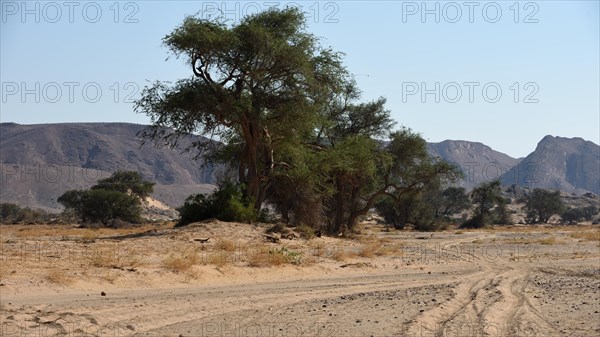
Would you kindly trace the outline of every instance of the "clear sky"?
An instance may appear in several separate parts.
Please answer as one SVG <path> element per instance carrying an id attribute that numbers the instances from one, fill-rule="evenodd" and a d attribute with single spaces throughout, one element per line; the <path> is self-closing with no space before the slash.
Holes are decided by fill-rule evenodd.
<path id="1" fill-rule="evenodd" d="M 346 65 L 355 74 L 365 100 L 386 97 L 394 120 L 421 133 L 431 143 L 451 139 L 479 141 L 514 157 L 526 156 L 545 135 L 580 137 L 600 143 L 600 48 L 599 1 L 460 1 L 456 2 L 412 1 L 272 1 L 260 2 L 160 1 L 30 2 L 1 0 L 1 71 L 2 95 L 0 121 L 26 124 L 64 122 L 118 122 L 150 123 L 147 116 L 134 113 L 132 104 L 148 81 L 177 79 L 192 76 L 189 66 L 169 55 L 160 40 L 181 23 L 185 16 L 195 14 L 206 18 L 223 13 L 234 23 L 244 16 L 272 6 L 282 8 L 288 5 L 301 7 L 309 17 L 309 30 L 323 39 L 321 43 L 346 54 Z"/>

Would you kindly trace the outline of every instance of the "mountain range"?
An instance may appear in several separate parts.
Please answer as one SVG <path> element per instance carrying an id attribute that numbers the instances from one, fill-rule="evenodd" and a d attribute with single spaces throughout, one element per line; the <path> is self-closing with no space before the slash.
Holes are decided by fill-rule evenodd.
<path id="1" fill-rule="evenodd" d="M 199 159 L 194 160 L 194 154 L 182 151 L 186 146 L 196 141 L 209 141 L 202 137 L 194 135 L 182 139 L 178 148 L 156 147 L 151 143 L 142 144 L 138 133 L 147 126 L 127 123 L 76 123 L 21 125 L 13 123 L 0 123 L 0 202 L 12 202 L 22 205 L 56 211 L 62 207 L 55 201 L 65 190 L 88 188 L 95 184 L 98 179 L 107 177 L 117 169 L 135 170 L 141 173 L 144 178 L 156 182 L 153 197 L 172 207 L 180 206 L 188 195 L 195 193 L 205 193 L 213 189 L 218 168 Z M 513 158 L 481 143 L 459 140 L 451 140 L 427 144 L 430 154 L 456 164 L 463 171 L 464 177 L 458 184 L 470 189 L 485 181 L 500 179 L 504 185 L 517 185 L 530 188 L 558 189 L 564 192 L 581 194 L 589 192 L 600 194 L 600 145 L 578 138 L 569 138 L 546 136 L 538 144 L 535 150 L 525 158 Z"/>
<path id="2" fill-rule="evenodd" d="M 184 153 L 183 149 L 193 141 L 203 140 L 202 137 L 191 135 L 182 140 L 178 148 L 156 147 L 152 143 L 141 144 L 142 139 L 136 135 L 147 126 L 127 123 L 77 123 L 22 125 L 11 123 L 0 123 L 0 202 L 14 202 L 24 206 L 37 207 L 55 211 L 61 208 L 56 200 L 65 190 L 90 188 L 98 179 L 105 178 L 118 169 L 138 171 L 146 179 L 156 183 L 153 197 L 173 207 L 179 206 L 188 195 L 201 192 L 207 192 L 213 189 L 215 166 L 193 159 L 194 153 Z"/>

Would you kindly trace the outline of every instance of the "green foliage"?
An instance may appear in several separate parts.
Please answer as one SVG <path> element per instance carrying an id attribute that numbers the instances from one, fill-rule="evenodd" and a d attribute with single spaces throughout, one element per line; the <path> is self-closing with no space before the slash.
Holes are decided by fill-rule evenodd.
<path id="1" fill-rule="evenodd" d="M 342 231 L 353 228 L 359 217 L 365 215 L 382 197 L 386 196 L 396 201 L 400 211 L 404 207 L 415 207 L 413 201 L 405 198 L 405 196 L 421 192 L 432 180 L 440 184 L 455 180 L 460 174 L 456 167 L 443 161 L 429 157 L 425 140 L 418 134 L 406 128 L 390 133 L 391 141 L 385 148 L 372 139 L 365 136 L 344 137 L 331 152 L 332 159 L 328 161 L 335 193 L 327 207 L 331 209 L 329 220 L 331 231 Z M 420 224 L 427 227 L 431 222 L 426 209 L 429 205 L 424 204 L 416 210 Z M 397 225 L 405 222 L 403 213 L 394 214 L 393 208 L 386 207 L 385 202 L 380 206 Z"/>
<path id="2" fill-rule="evenodd" d="M 183 135 L 194 132 L 217 138 L 228 146 L 215 148 L 210 142 L 197 142 L 188 147 L 198 149 L 201 154 L 239 166 L 237 181 L 244 184 L 244 196 L 253 199 L 255 210 L 260 210 L 274 175 L 286 162 L 282 152 L 292 144 L 298 148 L 315 129 L 319 110 L 335 91 L 341 90 L 341 80 L 349 75 L 341 63 L 341 55 L 319 45 L 316 37 L 306 31 L 306 19 L 302 11 L 292 7 L 281 10 L 273 9 L 243 18 L 239 23 L 229 26 L 220 18 L 187 17 L 182 24 L 164 38 L 163 42 L 176 57 L 183 57 L 193 76 L 173 83 L 159 82 L 143 90 L 142 96 L 136 103 L 136 111 L 150 115 L 154 124 L 140 135 L 161 144 L 174 144 Z M 165 127 L 176 130 L 170 134 Z"/>
<path id="3" fill-rule="evenodd" d="M 46 223 L 50 220 L 52 215 L 44 211 L 40 210 L 35 210 L 28 207 L 21 207 L 15 204 L 11 203 L 0 203 L 0 223 L 10 223 L 14 224 L 21 223 L 27 224 L 38 223 Z"/>
<path id="4" fill-rule="evenodd" d="M 438 206 L 438 210 L 437 214 L 441 216 L 448 216 L 457 214 L 470 207 L 470 201 L 465 189 L 466 188 L 460 187 L 447 187 L 441 194 Z"/>
<path id="5" fill-rule="evenodd" d="M 84 199 L 87 191 L 79 190 L 69 190 L 62 194 L 57 200 L 61 204 L 68 210 L 71 210 L 82 217 L 84 222 L 86 222 L 86 214 L 84 211 Z"/>
<path id="6" fill-rule="evenodd" d="M 465 198 L 468 200 L 463 188 L 449 187 L 443 190 L 439 187 L 441 186 L 435 182 L 431 182 L 418 192 L 404 194 L 397 198 L 386 197 L 380 200 L 375 206 L 377 210 L 384 218 L 387 222 L 391 224 L 397 229 L 402 229 L 408 224 L 412 224 L 416 230 L 423 231 L 433 231 L 445 228 L 450 220 L 449 217 L 464 210 L 468 205 L 463 202 Z"/>
<path id="7" fill-rule="evenodd" d="M 245 210 L 251 199 L 256 212 L 260 211 L 265 201 L 271 203 L 287 223 L 308 225 L 319 230 L 326 223 L 326 231 L 344 234 L 385 195 L 396 200 L 406 193 L 417 193 L 431 180 L 456 180 L 460 171 L 454 166 L 428 156 L 426 141 L 406 127 L 392 133 L 394 123 L 385 107 L 385 97 L 368 102 L 359 102 L 360 92 L 352 76 L 342 64 L 340 54 L 320 46 L 316 37 L 306 31 L 306 18 L 299 9 L 288 8 L 283 10 L 270 10 L 243 18 L 238 24 L 227 26 L 222 18 L 208 19 L 189 17 L 163 40 L 172 53 L 191 66 L 193 76 L 173 83 L 159 82 L 144 89 L 135 110 L 151 117 L 153 124 L 140 135 L 159 144 L 175 144 L 184 135 L 194 132 L 217 138 L 227 145 L 215 148 L 211 142 L 196 142 L 186 149 L 195 149 L 211 162 L 222 162 L 237 167 L 237 180 L 242 186 L 243 197 L 229 195 L 220 204 L 215 201 L 220 195 L 190 196 L 182 208 L 182 224 L 205 218 L 251 218 L 251 214 Z M 386 148 L 376 139 L 388 138 L 392 141 Z M 422 211 L 423 220 L 428 212 Z"/>
<path id="8" fill-rule="evenodd" d="M 481 228 L 489 225 L 493 222 L 493 218 L 491 213 L 485 213 L 481 214 L 476 214 L 470 218 L 461 225 L 461 228 Z"/>
<path id="9" fill-rule="evenodd" d="M 464 228 L 480 228 L 495 223 L 502 223 L 507 224 L 511 222 L 510 217 L 506 211 L 505 205 L 507 200 L 501 196 L 501 187 L 500 182 L 497 180 L 492 182 L 482 183 L 471 192 L 471 198 L 472 202 L 475 206 L 474 215 L 460 226 Z"/>
<path id="10" fill-rule="evenodd" d="M 117 171 L 108 178 L 99 180 L 96 185 L 91 188 L 94 189 L 101 189 L 121 192 L 122 193 L 132 194 L 137 196 L 142 199 L 150 195 L 153 191 L 154 182 L 144 181 L 139 173 L 134 171 Z"/>
<path id="11" fill-rule="evenodd" d="M 180 213 L 180 220 L 177 226 L 183 226 L 193 222 L 211 219 L 217 219 L 224 221 L 253 222 L 257 220 L 258 215 L 251 200 L 247 199 L 243 194 L 241 185 L 237 185 L 231 182 L 226 182 L 209 196 L 201 194 L 197 194 L 189 196 L 178 210 Z"/>
<path id="12" fill-rule="evenodd" d="M 568 208 L 563 211 L 561 215 L 562 220 L 570 223 L 574 223 L 585 220 L 592 221 L 594 216 L 598 213 L 598 208 L 594 206 L 588 206 L 581 208 Z"/>
<path id="13" fill-rule="evenodd" d="M 552 191 L 536 188 L 527 197 L 525 208 L 527 215 L 527 223 L 547 223 L 552 215 L 562 213 L 565 207 L 560 195 L 560 191 Z"/>
<path id="14" fill-rule="evenodd" d="M 582 209 L 580 208 L 569 208 L 564 211 L 561 215 L 562 220 L 567 222 L 570 223 L 576 223 L 583 220 L 584 218 L 584 213 Z"/>
<path id="15" fill-rule="evenodd" d="M 99 222 L 106 226 L 112 219 L 119 219 L 133 223 L 137 223 L 141 221 L 140 215 L 141 211 L 141 203 L 138 197 L 117 191 L 102 189 L 93 189 L 84 192 L 82 213 L 87 221 L 92 222 Z"/>
<path id="16" fill-rule="evenodd" d="M 506 200 L 503 200 L 505 201 L 499 203 L 496 207 L 493 214 L 493 218 L 492 222 L 495 224 L 502 225 L 512 225 L 513 221 L 511 216 L 506 206 L 508 204 L 510 204 L 510 199 Z"/>
<path id="17" fill-rule="evenodd" d="M 117 171 L 111 177 L 99 180 L 97 185 L 95 185 L 89 190 L 73 190 L 67 191 L 56 200 L 63 205 L 68 213 L 72 212 L 79 216 L 83 223 L 94 222 L 99 222 L 105 226 L 109 225 L 112 220 L 118 219 L 134 223 L 138 223 L 142 220 L 140 216 L 141 210 L 141 200 L 152 192 L 154 183 L 144 181 L 137 172 L 129 171 Z"/>
<path id="18" fill-rule="evenodd" d="M 598 212 L 598 207 L 594 206 L 587 206 L 582 209 L 583 217 L 584 219 L 588 221 L 592 221 L 594 217 Z"/>
<path id="19" fill-rule="evenodd" d="M 388 196 L 385 196 L 378 201 L 375 205 L 377 211 L 384 219 L 387 223 L 392 225 L 397 229 L 404 229 L 409 221 L 413 202 L 413 198 L 406 197 L 399 199 L 392 198 Z"/>

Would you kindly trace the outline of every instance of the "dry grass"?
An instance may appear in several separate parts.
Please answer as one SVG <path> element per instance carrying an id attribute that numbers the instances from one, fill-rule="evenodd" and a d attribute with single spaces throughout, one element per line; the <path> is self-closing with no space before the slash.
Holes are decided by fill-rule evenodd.
<path id="1" fill-rule="evenodd" d="M 357 255 L 361 257 L 370 258 L 377 256 L 397 255 L 401 252 L 402 248 L 402 243 L 385 237 L 377 239 L 371 236 L 367 239 L 360 240 L 363 244 L 360 248 Z"/>
<path id="2" fill-rule="evenodd" d="M 169 270 L 177 273 L 187 271 L 193 266 L 199 263 L 199 257 L 196 251 L 192 249 L 188 249 L 183 251 L 173 252 L 166 256 L 162 261 L 162 267 Z"/>
<path id="3" fill-rule="evenodd" d="M 311 252 L 311 255 L 315 257 L 323 257 L 327 251 L 327 249 L 326 245 L 321 243 L 319 243 L 315 244 L 309 245 L 309 248 Z"/>
<path id="4" fill-rule="evenodd" d="M 197 270 L 193 269 L 188 269 L 190 270 L 185 271 L 183 275 L 184 277 L 184 282 L 188 283 L 192 280 L 195 280 L 200 278 L 201 274 L 201 272 Z"/>
<path id="5" fill-rule="evenodd" d="M 380 242 L 370 242 L 368 243 L 363 245 L 360 250 L 358 254 L 361 257 L 369 258 L 373 258 L 376 255 L 380 255 L 380 248 L 382 247 L 382 243 Z"/>
<path id="6" fill-rule="evenodd" d="M 233 260 L 233 256 L 232 256 L 224 251 L 220 251 L 222 252 L 217 252 L 208 256 L 207 261 L 210 264 L 220 267 L 230 264 Z"/>
<path id="7" fill-rule="evenodd" d="M 7 279 L 8 275 L 12 274 L 14 270 L 14 266 L 11 261 L 3 257 L 0 260 L 1 265 L 0 270 L 0 281 L 3 281 Z"/>
<path id="8" fill-rule="evenodd" d="M 30 225 L 17 227 L 7 226 L 3 226 L 3 232 L 9 233 L 14 232 L 15 237 L 58 237 L 89 238 L 94 239 L 103 236 L 114 236 L 132 234 L 145 232 L 151 229 L 156 229 L 155 225 L 148 224 L 138 227 L 113 229 L 115 228 L 99 228 L 95 229 L 89 228 L 80 228 L 71 226 L 59 225 Z"/>
<path id="9" fill-rule="evenodd" d="M 117 266 L 118 262 L 118 258 L 112 253 L 104 251 L 97 251 L 92 254 L 88 257 L 88 261 L 93 267 L 102 268 L 111 268 Z"/>
<path id="10" fill-rule="evenodd" d="M 345 249 L 340 247 L 335 252 L 332 256 L 334 260 L 338 261 L 343 262 L 356 257 L 358 256 L 358 254 L 352 250 Z"/>
<path id="11" fill-rule="evenodd" d="M 578 232 L 572 233 L 571 232 L 570 237 L 578 239 L 581 239 L 589 241 L 599 241 L 600 243 L 600 231 L 596 230 L 592 231 Z"/>
<path id="12" fill-rule="evenodd" d="M 377 250 L 376 254 L 379 256 L 398 256 L 402 255 L 403 251 L 403 244 L 400 242 L 395 242 L 388 244 L 384 244 Z"/>
<path id="13" fill-rule="evenodd" d="M 549 237 L 547 238 L 539 239 L 538 242 L 543 245 L 550 245 L 558 243 L 555 237 Z"/>
<path id="14" fill-rule="evenodd" d="M 291 251 L 284 247 L 279 248 L 271 247 L 265 245 L 253 251 L 248 254 L 247 259 L 248 266 L 253 267 L 265 267 L 280 266 L 284 264 L 301 264 L 301 254 L 297 252 Z"/>
<path id="15" fill-rule="evenodd" d="M 232 252 L 236 251 L 237 247 L 237 245 L 234 241 L 226 239 L 220 238 L 216 241 L 215 248 L 218 250 L 228 252 Z"/>
<path id="16" fill-rule="evenodd" d="M 127 251 L 117 245 L 109 245 L 107 246 L 99 246 L 93 247 L 93 250 L 89 254 L 85 254 L 85 261 L 95 268 L 129 268 L 138 267 L 144 264 L 142 260 L 140 252 L 132 251 Z"/>
<path id="17" fill-rule="evenodd" d="M 83 242 L 92 242 L 97 239 L 100 235 L 98 231 L 97 230 L 87 229 L 85 231 L 81 233 L 80 238 Z"/>
<path id="18" fill-rule="evenodd" d="M 67 285 L 73 282 L 73 281 L 68 275 L 65 271 L 58 269 L 51 269 L 46 272 L 45 278 L 49 281 L 56 284 L 63 285 Z"/>
<path id="19" fill-rule="evenodd" d="M 550 236 L 552 237 L 540 238 L 536 239 L 532 238 L 527 238 L 523 237 L 517 238 L 512 238 L 503 240 L 502 242 L 508 244 L 521 244 L 525 245 L 530 244 L 534 244 L 551 245 L 555 244 L 560 243 L 554 236 Z"/>
<path id="20" fill-rule="evenodd" d="M 120 275 L 121 274 L 116 271 L 110 270 L 108 270 L 102 275 L 102 279 L 109 282 L 110 283 L 114 283 L 114 282 Z"/>

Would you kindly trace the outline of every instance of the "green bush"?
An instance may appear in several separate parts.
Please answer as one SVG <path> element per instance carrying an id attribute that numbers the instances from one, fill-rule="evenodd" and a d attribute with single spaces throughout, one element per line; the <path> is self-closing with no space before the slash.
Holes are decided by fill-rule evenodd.
<path id="1" fill-rule="evenodd" d="M 92 222 L 99 222 L 106 226 L 112 219 L 119 219 L 133 223 L 137 223 L 141 221 L 140 215 L 141 211 L 141 202 L 138 197 L 117 191 L 101 189 L 94 189 L 85 192 L 83 200 L 83 211 L 86 215 L 86 219 Z"/>
<path id="2" fill-rule="evenodd" d="M 527 222 L 531 224 L 534 223 L 547 223 L 554 214 L 561 214 L 564 210 L 565 207 L 561 198 L 559 191 L 552 191 L 536 188 L 527 197 L 525 208 L 527 216 Z"/>
<path id="3" fill-rule="evenodd" d="M 106 226 L 110 224 L 115 220 L 120 220 L 134 223 L 138 223 L 142 221 L 140 214 L 142 210 L 141 205 L 142 199 L 150 194 L 153 189 L 153 183 L 142 180 L 141 176 L 137 172 L 129 171 L 117 171 L 111 177 L 101 180 L 89 190 L 69 190 L 62 195 L 56 200 L 64 206 L 67 212 L 66 214 L 73 213 L 80 217 L 83 223 L 94 222 L 99 222 Z"/>
<path id="4" fill-rule="evenodd" d="M 583 217 L 583 218 L 588 221 L 592 221 L 594 216 L 598 213 L 598 208 L 594 206 L 587 206 L 582 209 Z"/>
<path id="5" fill-rule="evenodd" d="M 487 226 L 491 224 L 493 220 L 493 217 L 489 214 L 485 213 L 481 213 L 475 215 L 469 219 L 464 222 L 460 227 L 461 228 L 481 228 Z"/>
<path id="6" fill-rule="evenodd" d="M 50 221 L 52 216 L 56 216 L 45 211 L 36 209 L 32 209 L 28 207 L 21 207 L 15 204 L 11 203 L 2 203 L 0 206 L 0 223 L 13 223 L 11 224 L 23 223 L 27 224 L 34 223 L 46 223 Z"/>
<path id="7" fill-rule="evenodd" d="M 576 223 L 584 219 L 584 213 L 582 209 L 580 208 L 567 208 L 561 215 L 562 220 L 567 222 L 570 223 Z"/>
<path id="8" fill-rule="evenodd" d="M 252 201 L 245 198 L 242 191 L 242 186 L 231 182 L 227 182 L 218 189 L 208 196 L 201 194 L 197 194 L 189 196 L 178 210 L 180 214 L 180 220 L 177 226 L 183 226 L 193 222 L 211 219 L 216 219 L 224 221 L 253 222 L 257 220 L 258 215 L 254 208 Z"/>
<path id="9" fill-rule="evenodd" d="M 128 194 L 135 195 L 143 199 L 148 196 L 153 192 L 154 183 L 148 181 L 144 181 L 142 177 L 138 172 L 132 171 L 116 171 L 108 178 L 98 180 L 97 184 L 91 188 L 94 189 L 99 189 L 115 191 Z"/>

